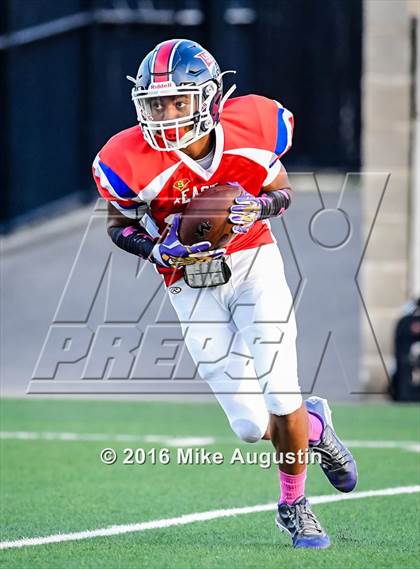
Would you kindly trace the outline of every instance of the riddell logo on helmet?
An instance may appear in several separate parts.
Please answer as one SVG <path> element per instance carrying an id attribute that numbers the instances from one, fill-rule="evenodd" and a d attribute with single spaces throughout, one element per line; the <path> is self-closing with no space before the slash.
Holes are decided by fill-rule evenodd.
<path id="1" fill-rule="evenodd" d="M 154 91 L 160 89 L 172 88 L 176 88 L 176 84 L 172 81 L 168 81 L 164 82 L 151 83 L 148 90 L 152 90 Z"/>

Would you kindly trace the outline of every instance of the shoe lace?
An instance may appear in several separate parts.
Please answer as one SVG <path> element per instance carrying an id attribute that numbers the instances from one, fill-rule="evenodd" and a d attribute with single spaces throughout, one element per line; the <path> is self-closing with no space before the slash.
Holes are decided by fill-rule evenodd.
<path id="1" fill-rule="evenodd" d="M 323 532 L 321 527 L 318 521 L 313 513 L 310 508 L 308 502 L 304 502 L 300 504 L 296 504 L 291 513 L 297 533 L 300 534 L 312 534 L 317 533 L 322 534 Z"/>
<path id="2" fill-rule="evenodd" d="M 333 463 L 338 463 L 343 467 L 349 459 L 346 450 L 341 448 L 337 447 L 331 439 L 327 439 L 323 444 L 318 446 L 314 447 L 314 449 L 321 454 L 323 463 L 329 466 L 333 466 Z"/>

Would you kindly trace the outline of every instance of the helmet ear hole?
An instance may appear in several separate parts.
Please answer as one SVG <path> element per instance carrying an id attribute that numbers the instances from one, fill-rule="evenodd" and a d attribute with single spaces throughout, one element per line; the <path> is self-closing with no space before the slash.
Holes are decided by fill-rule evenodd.
<path id="1" fill-rule="evenodd" d="M 207 131 L 212 128 L 213 122 L 211 118 L 206 119 L 206 120 L 201 122 L 200 129 L 202 131 Z"/>

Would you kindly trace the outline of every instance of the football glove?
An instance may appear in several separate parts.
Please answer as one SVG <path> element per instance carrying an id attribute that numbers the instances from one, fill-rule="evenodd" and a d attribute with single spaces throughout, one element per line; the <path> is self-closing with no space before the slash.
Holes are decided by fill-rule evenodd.
<path id="1" fill-rule="evenodd" d="M 290 195 L 289 188 L 282 188 L 284 189 L 272 190 L 257 197 L 250 194 L 243 189 L 242 194 L 235 199 L 235 205 L 230 206 L 230 212 L 229 219 L 234 225 L 232 229 L 233 233 L 247 233 L 254 223 L 258 220 L 262 220 L 283 215 L 290 205 Z"/>
<path id="2" fill-rule="evenodd" d="M 262 206 L 260 198 L 254 196 L 243 190 L 242 194 L 235 198 L 235 205 L 230 206 L 229 220 L 234 224 L 232 230 L 235 234 L 246 234 L 255 222 L 260 219 Z"/>
<path id="3" fill-rule="evenodd" d="M 211 250 L 211 243 L 208 241 L 204 241 L 188 246 L 182 244 L 179 239 L 178 233 L 181 216 L 179 213 L 174 215 L 169 226 L 169 232 L 163 241 L 158 243 L 153 247 L 150 260 L 164 267 L 177 268 L 199 262 L 208 262 L 223 255 L 226 249 Z"/>

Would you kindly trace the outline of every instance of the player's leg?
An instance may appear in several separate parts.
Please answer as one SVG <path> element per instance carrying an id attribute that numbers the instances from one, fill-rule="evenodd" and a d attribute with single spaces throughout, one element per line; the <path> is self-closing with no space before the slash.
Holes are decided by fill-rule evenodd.
<path id="1" fill-rule="evenodd" d="M 333 426 L 331 412 L 327 400 L 314 396 L 305 401 L 305 405 L 310 419 L 311 433 L 309 444 L 310 448 L 321 457 L 320 465 L 331 484 L 338 490 L 342 492 L 350 492 L 356 487 L 358 475 L 356 463 L 351 453 L 337 435 Z"/>
<path id="2" fill-rule="evenodd" d="M 269 416 L 261 390 L 253 365 L 249 365 L 250 361 L 248 349 L 232 320 L 230 312 L 225 306 L 233 292 L 229 284 L 213 289 L 191 289 L 182 280 L 177 284 L 182 290 L 176 295 L 171 295 L 170 299 L 180 321 L 186 345 L 200 375 L 209 385 L 227 417 L 233 431 L 242 441 L 255 442 L 264 437 L 268 427 Z"/>
<path id="3" fill-rule="evenodd" d="M 281 493 L 276 521 L 280 528 L 290 533 L 295 547 L 325 548 L 329 546 L 329 540 L 310 508 L 305 496 L 306 465 L 305 460 L 308 445 L 309 431 L 308 414 L 303 404 L 298 381 L 296 349 L 296 326 L 291 295 L 285 279 L 281 257 L 276 245 L 266 245 L 257 250 L 245 251 L 233 257 L 233 273 L 236 277 L 236 296 L 233 308 L 233 318 L 254 358 L 254 365 L 262 387 L 267 407 L 271 415 L 270 424 L 271 439 L 279 457 L 293 456 L 295 460 L 289 464 L 285 462 L 279 465 L 280 489 Z"/>
<path id="4" fill-rule="evenodd" d="M 348 492 L 353 490 L 357 482 L 357 467 L 353 456 L 337 435 L 332 424 L 331 413 L 327 401 L 318 397 L 311 397 L 305 403 L 305 407 L 296 409 L 301 402 L 301 397 L 296 398 L 300 391 L 298 382 L 296 348 L 296 325 L 291 296 L 284 274 L 282 259 L 277 246 L 273 244 L 260 247 L 258 253 L 247 272 L 237 290 L 234 306 L 234 318 L 249 346 L 253 347 L 256 369 L 264 390 L 268 408 L 272 414 L 270 430 L 274 446 L 278 447 L 281 440 L 287 440 L 295 448 L 299 448 L 304 439 L 305 417 L 308 424 L 309 446 L 321 456 L 321 467 L 331 484 L 339 491 Z M 284 471 L 290 474 L 299 474 L 302 470 L 296 465 L 288 469 L 285 464 Z M 244 270 L 245 261 L 236 266 L 235 275 Z M 287 435 L 281 433 L 285 429 L 291 432 Z M 270 369 L 267 374 L 268 362 L 270 362 Z M 299 442 L 295 440 L 299 431 Z"/>

